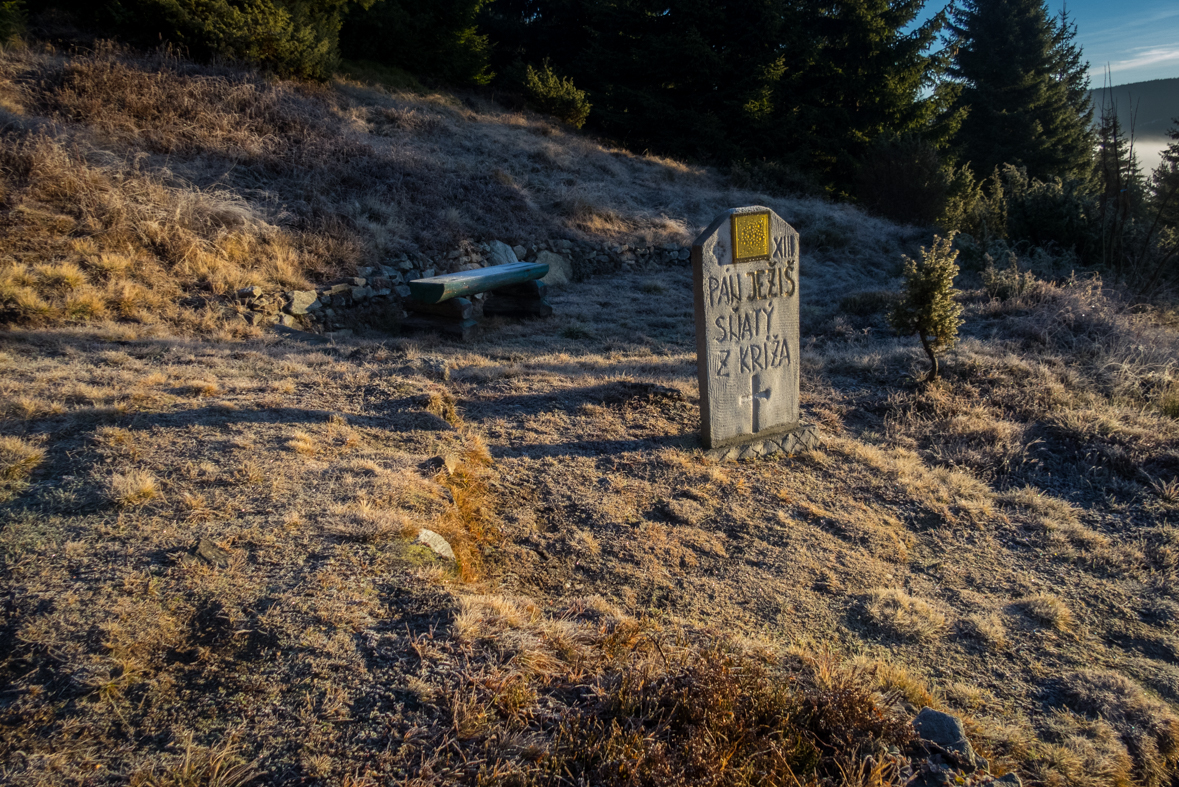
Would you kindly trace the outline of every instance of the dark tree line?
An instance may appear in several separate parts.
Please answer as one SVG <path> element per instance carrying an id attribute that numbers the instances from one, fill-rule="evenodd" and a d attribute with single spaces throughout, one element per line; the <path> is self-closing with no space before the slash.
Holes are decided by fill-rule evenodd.
<path id="1" fill-rule="evenodd" d="M 946 91 L 931 91 L 946 64 L 944 53 L 933 51 L 944 20 L 938 17 L 907 33 L 924 0 L 850 0 L 846 2 L 801 2 L 797 0 L 496 0 L 485 11 L 482 27 L 494 44 L 492 68 L 509 77 L 525 63 L 546 61 L 586 92 L 593 105 L 590 126 L 632 148 L 714 163 L 768 162 L 775 171 L 847 194 L 851 189 L 859 162 L 881 136 L 917 133 L 939 147 L 945 144 L 954 126 Z"/>

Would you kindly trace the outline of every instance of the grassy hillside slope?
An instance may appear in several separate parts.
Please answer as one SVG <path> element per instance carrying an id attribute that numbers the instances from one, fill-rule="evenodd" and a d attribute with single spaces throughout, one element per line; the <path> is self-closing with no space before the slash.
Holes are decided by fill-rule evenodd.
<path id="1" fill-rule="evenodd" d="M 514 244 L 552 238 L 608 240 L 621 244 L 682 243 L 736 196 L 714 175 L 671 161 L 607 149 L 539 118 L 506 111 L 471 97 L 396 95 L 346 82 L 323 88 L 266 80 L 255 74 L 199 67 L 164 55 L 135 58 L 107 48 L 85 56 L 10 51 L 0 56 L 0 124 L 6 137 L 0 191 L 6 210 L 0 238 L 7 252 L 0 261 L 0 318 L 22 324 L 83 323 L 107 318 L 242 332 L 224 298 L 248 284 L 287 290 L 385 261 L 396 252 L 418 251 L 440 261 L 472 240 L 498 239 Z M 863 230 L 891 239 L 897 232 L 872 226 Z M 838 218 L 840 209 L 823 207 L 821 213 Z"/>
<path id="2" fill-rule="evenodd" d="M 457 96 L 396 94 L 349 82 L 315 88 L 111 50 L 89 55 L 4 53 L 0 295 L 10 326 L 0 338 L 0 590 L 0 779 L 16 784 L 901 784 L 955 762 L 913 740 L 911 720 L 923 704 L 955 712 L 992 770 L 1041 785 L 1171 784 L 1179 753 L 1179 338 L 1172 315 L 1128 305 L 1059 259 L 965 260 L 963 340 L 934 386 L 916 384 L 924 357 L 915 341 L 895 338 L 884 324 L 901 258 L 922 237 L 844 206 L 735 189 L 717 173 L 607 148 L 534 117 Z M 641 264 L 556 291 L 549 321 L 492 320 L 471 344 L 381 334 L 317 345 L 242 323 L 225 296 L 244 283 L 282 289 L 346 274 L 407 249 L 442 258 L 472 243 L 565 238 L 635 244 L 687 242 L 722 208 L 766 203 L 801 231 L 803 417 L 822 426 L 824 446 L 801 456 L 717 466 L 700 452 L 690 276 L 686 266 Z M 441 560 L 414 540 L 423 527 L 446 536 L 458 561 Z"/>

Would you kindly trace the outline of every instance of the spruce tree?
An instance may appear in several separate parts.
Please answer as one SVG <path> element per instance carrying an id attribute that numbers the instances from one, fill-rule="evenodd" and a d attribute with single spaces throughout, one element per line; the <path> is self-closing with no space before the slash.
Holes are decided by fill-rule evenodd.
<path id="1" fill-rule="evenodd" d="M 939 376 L 938 354 L 953 347 L 957 342 L 958 330 L 962 323 L 962 307 L 955 299 L 957 291 L 952 284 L 959 270 L 956 260 L 958 253 L 953 247 L 954 232 L 943 238 L 935 235 L 932 249 L 921 247 L 919 260 L 904 256 L 905 291 L 889 316 L 890 323 L 899 332 L 906 335 L 917 334 L 931 363 L 931 368 L 926 380 L 931 381 Z"/>
<path id="2" fill-rule="evenodd" d="M 1042 0 L 967 0 L 954 11 L 950 29 L 956 37 L 957 52 L 950 74 L 963 83 L 958 105 L 969 112 L 958 135 L 959 153 L 983 177 L 1004 163 L 1025 167 L 1029 176 L 1046 182 L 1054 177 L 1088 179 L 1092 164 L 1092 111 L 1087 95 L 1089 84 L 1081 49 L 1075 40 L 1076 29 L 1065 14 L 1058 22 L 1051 20 Z"/>
<path id="3" fill-rule="evenodd" d="M 1175 118 L 1173 127 L 1167 132 L 1172 141 L 1163 152 L 1161 164 L 1154 170 L 1151 180 L 1151 196 L 1152 208 L 1157 212 L 1159 223 L 1164 227 L 1179 233 L 1179 118 Z"/>
<path id="4" fill-rule="evenodd" d="M 516 60 L 521 81 L 527 65 L 538 66 L 547 59 L 557 73 L 570 77 L 594 105 L 588 125 L 631 147 L 720 164 L 738 162 L 768 171 L 800 171 L 827 185 L 831 193 L 848 193 L 858 168 L 878 138 L 915 132 L 940 147 L 950 136 L 952 93 L 933 88 L 949 58 L 933 49 L 944 20 L 942 14 L 910 30 L 925 0 L 494 0 L 479 23 L 494 43 L 493 67 L 507 78 Z"/>
<path id="5" fill-rule="evenodd" d="M 103 34 L 143 47 L 157 47 L 163 42 L 180 47 L 187 55 L 197 59 L 223 58 L 254 65 L 283 76 L 322 80 L 330 77 L 338 60 L 339 33 L 344 16 L 351 10 L 371 7 L 376 0 L 47 0 L 45 7 L 65 11 L 81 23 Z"/>
<path id="6" fill-rule="evenodd" d="M 1083 180 L 1089 176 L 1092 159 L 1091 152 L 1096 142 L 1093 127 L 1094 110 L 1092 105 L 1090 89 L 1089 64 L 1078 41 L 1076 24 L 1072 22 L 1066 6 L 1062 11 L 1056 23 L 1053 41 L 1053 77 L 1057 85 L 1063 89 L 1063 101 L 1056 107 L 1063 122 L 1058 127 L 1057 141 L 1074 156 L 1067 176 Z"/>
<path id="7" fill-rule="evenodd" d="M 1099 207 L 1098 218 L 1100 222 L 1102 245 L 1102 261 L 1120 274 L 1124 272 L 1128 252 L 1134 245 L 1135 223 L 1138 218 L 1146 196 L 1145 184 L 1131 142 L 1123 131 L 1117 116 L 1116 105 L 1110 102 L 1103 107 L 1098 135 L 1099 141 L 1095 164 L 1099 193 Z"/>
<path id="8" fill-rule="evenodd" d="M 773 128 L 764 129 L 773 150 L 796 150 L 795 163 L 811 170 L 837 194 L 847 194 L 855 180 L 858 169 L 878 143 L 904 135 L 917 135 L 941 149 L 956 129 L 959 119 L 951 109 L 956 90 L 935 89 L 948 64 L 947 53 L 932 50 L 947 18 L 938 14 L 913 29 L 908 28 L 922 10 L 923 0 L 790 0 L 786 5 L 784 49 L 785 76 L 775 86 Z"/>
<path id="9" fill-rule="evenodd" d="M 1151 180 L 1150 209 L 1151 220 L 1145 243 L 1153 252 L 1152 270 L 1142 288 L 1143 292 L 1150 293 L 1161 280 L 1179 278 L 1179 271 L 1175 270 L 1179 254 L 1179 118 L 1175 118 L 1175 124 L 1168 133 L 1172 141 L 1164 151 L 1162 161 L 1154 172 Z"/>
<path id="10" fill-rule="evenodd" d="M 489 69 L 490 49 L 487 37 L 477 30 L 477 18 L 490 0 L 381 0 L 368 8 L 351 12 L 345 20 L 340 35 L 340 47 L 344 57 L 355 60 L 368 60 L 394 66 L 417 75 L 452 84 L 487 84 L 493 76 Z"/>

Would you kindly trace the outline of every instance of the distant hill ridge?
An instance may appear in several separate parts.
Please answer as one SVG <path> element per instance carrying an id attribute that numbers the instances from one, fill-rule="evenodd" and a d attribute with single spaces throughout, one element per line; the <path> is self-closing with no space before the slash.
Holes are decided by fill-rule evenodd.
<path id="1" fill-rule="evenodd" d="M 1168 130 L 1179 122 L 1179 78 L 1171 78 L 1145 81 L 1091 90 L 1090 95 L 1096 111 L 1095 121 L 1099 116 L 1103 102 L 1116 101 L 1117 116 L 1124 130 L 1128 132 L 1132 127 L 1136 138 L 1141 140 L 1166 138 Z"/>

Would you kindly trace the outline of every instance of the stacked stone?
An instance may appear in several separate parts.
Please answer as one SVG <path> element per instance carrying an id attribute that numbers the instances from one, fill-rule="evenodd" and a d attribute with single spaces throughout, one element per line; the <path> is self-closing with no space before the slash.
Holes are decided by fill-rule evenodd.
<path id="1" fill-rule="evenodd" d="M 634 246 L 627 244 L 602 243 L 598 244 L 579 241 L 557 241 L 558 248 L 571 256 L 574 268 L 580 278 L 607 273 L 615 273 L 644 268 L 654 265 L 669 265 L 687 262 L 690 258 L 689 250 L 676 244 L 668 244 L 661 246 Z"/>
<path id="2" fill-rule="evenodd" d="M 293 324 L 293 320 L 287 315 L 279 314 L 285 304 L 285 300 L 280 293 L 266 293 L 262 287 L 256 285 L 239 289 L 236 294 L 238 313 L 248 324 L 258 326 L 283 322 L 283 324 Z"/>

